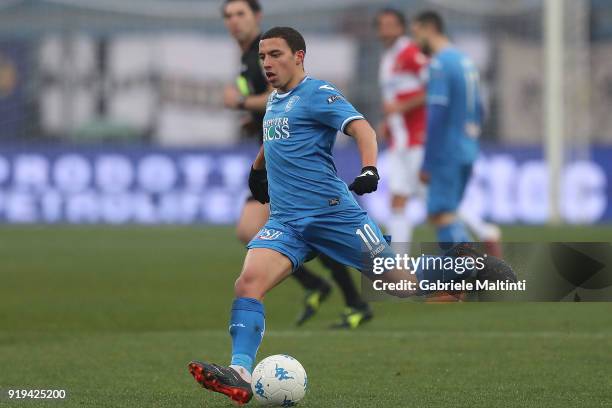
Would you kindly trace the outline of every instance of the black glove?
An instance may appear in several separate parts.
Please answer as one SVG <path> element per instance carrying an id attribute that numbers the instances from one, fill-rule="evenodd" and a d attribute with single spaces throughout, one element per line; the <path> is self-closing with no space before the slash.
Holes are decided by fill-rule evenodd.
<path id="1" fill-rule="evenodd" d="M 354 181 L 349 186 L 349 190 L 354 191 L 357 195 L 361 195 L 372 192 L 377 190 L 378 181 L 380 178 L 378 174 L 377 168 L 373 166 L 367 166 L 362 169 L 360 175 L 356 177 Z"/>
<path id="2" fill-rule="evenodd" d="M 263 204 L 268 203 L 270 200 L 268 190 L 268 186 L 267 173 L 266 169 L 257 170 L 251 167 L 248 184 L 251 192 L 254 198 L 258 201 Z"/>

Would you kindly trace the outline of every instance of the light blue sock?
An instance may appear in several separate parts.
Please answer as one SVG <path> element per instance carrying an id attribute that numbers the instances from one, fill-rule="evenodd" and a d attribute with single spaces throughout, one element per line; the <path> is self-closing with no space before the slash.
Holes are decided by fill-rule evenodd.
<path id="1" fill-rule="evenodd" d="M 471 240 L 467 231 L 463 223 L 459 220 L 455 220 L 454 222 L 437 228 L 437 238 L 440 245 L 443 249 L 449 249 L 454 244 L 465 242 L 470 242 Z"/>
<path id="2" fill-rule="evenodd" d="M 232 307 L 230 322 L 230 334 L 232 338 L 232 355 L 231 364 L 241 366 L 252 373 L 253 366 L 258 348 L 261 343 L 265 329 L 265 313 L 263 304 L 257 299 L 241 297 L 234 300 Z"/>

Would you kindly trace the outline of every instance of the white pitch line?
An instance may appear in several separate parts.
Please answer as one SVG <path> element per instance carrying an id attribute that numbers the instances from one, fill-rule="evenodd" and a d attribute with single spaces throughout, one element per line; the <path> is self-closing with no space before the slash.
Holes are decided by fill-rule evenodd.
<path id="1" fill-rule="evenodd" d="M 417 337 L 438 338 L 455 336 L 460 337 L 491 338 L 555 338 L 564 339 L 568 338 L 579 339 L 612 339 L 612 332 L 581 332 L 547 331 L 514 332 L 494 331 L 424 331 L 420 330 L 410 331 L 368 331 L 364 330 L 352 331 L 336 331 L 292 330 L 270 330 L 265 333 L 265 337 L 346 337 L 357 338 L 361 337 L 407 339 Z M 205 330 L 195 332 L 214 336 L 229 336 L 228 332 L 219 330 Z"/>

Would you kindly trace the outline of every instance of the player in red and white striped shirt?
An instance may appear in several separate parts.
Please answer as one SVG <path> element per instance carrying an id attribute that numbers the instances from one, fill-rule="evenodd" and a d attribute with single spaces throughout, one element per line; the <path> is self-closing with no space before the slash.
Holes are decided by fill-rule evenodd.
<path id="1" fill-rule="evenodd" d="M 392 196 L 391 201 L 392 213 L 387 228 L 397 250 L 407 253 L 412 236 L 413 223 L 405 213 L 405 208 L 409 198 L 423 193 L 419 175 L 423 160 L 423 146 L 426 135 L 426 116 L 425 97 L 427 65 L 429 61 L 418 45 L 406 35 L 407 24 L 403 13 L 393 8 L 384 8 L 378 14 L 376 20 L 378 36 L 385 48 L 380 65 L 379 78 L 382 94 L 385 119 L 379 133 L 384 134 L 390 143 L 388 177 Z M 499 245 L 500 231 L 497 226 L 486 222 L 464 205 L 459 209 L 459 215 L 479 240 L 484 242 L 492 255 L 501 256 L 501 249 Z M 396 247 L 405 243 L 405 248 Z"/>
<path id="2" fill-rule="evenodd" d="M 426 125 L 424 72 L 428 61 L 416 43 L 412 42 L 406 35 L 406 23 L 403 14 L 397 10 L 388 8 L 380 11 L 376 19 L 378 36 L 385 48 L 379 71 L 379 80 L 382 91 L 383 107 L 385 118 L 382 130 L 390 143 L 388 180 L 390 184 L 392 214 L 387 229 L 395 243 L 407 243 L 411 242 L 413 225 L 405 213 L 405 208 L 409 198 L 416 195 L 421 187 L 418 176 L 423 158 L 423 147 Z M 410 249 L 406 246 L 402 251 Z"/>

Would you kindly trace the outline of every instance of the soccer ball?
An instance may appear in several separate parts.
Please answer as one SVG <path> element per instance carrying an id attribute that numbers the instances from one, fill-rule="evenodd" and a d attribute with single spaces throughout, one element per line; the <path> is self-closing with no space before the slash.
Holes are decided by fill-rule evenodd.
<path id="1" fill-rule="evenodd" d="M 255 398 L 261 405 L 272 406 L 289 407 L 294 406 L 304 397 L 307 386 L 307 376 L 305 371 L 301 364 L 293 357 L 286 355 L 273 355 L 262 360 L 256 367 L 253 372 L 251 386 Z"/>

